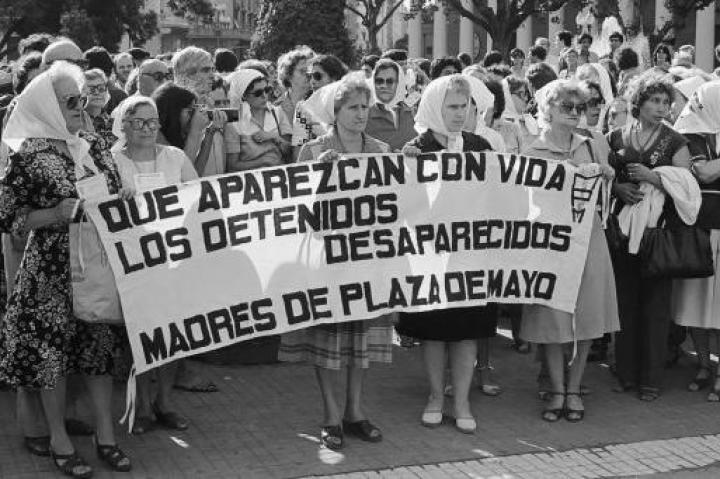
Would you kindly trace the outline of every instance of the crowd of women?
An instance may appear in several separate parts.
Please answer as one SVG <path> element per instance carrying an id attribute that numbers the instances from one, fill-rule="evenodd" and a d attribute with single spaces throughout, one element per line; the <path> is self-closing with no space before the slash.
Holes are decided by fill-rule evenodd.
<path id="1" fill-rule="evenodd" d="M 94 437 L 98 458 L 114 471 L 130 471 L 132 462 L 117 444 L 111 411 L 113 377 L 122 378 L 129 370 L 127 339 L 122 326 L 86 323 L 73 317 L 69 255 L 69 225 L 84 220 L 78 209 L 79 185 L 92 180 L 110 193 L 130 198 L 151 175 L 155 185 L 180 183 L 201 177 L 302 161 L 333 161 L 343 154 L 400 152 L 409 157 L 436 151 L 499 151 L 563 161 L 579 166 L 594 163 L 612 184 L 613 212 L 619 220 L 652 197 L 665 196 L 663 215 L 688 221 L 685 203 L 700 202 L 682 182 L 700 183 L 703 193 L 697 224 L 709 230 L 714 252 L 720 251 L 720 218 L 715 207 L 720 181 L 720 81 L 694 67 L 686 54 L 670 63 L 670 47 L 656 49 L 655 66 L 642 70 L 633 51 L 618 51 L 605 60 L 586 53 L 587 38 L 565 50 L 560 65 L 546 64 L 542 41 L 526 55 L 516 48 L 507 59 L 492 51 L 477 65 L 469 58 L 409 59 L 402 49 L 364 58 L 355 72 L 332 54 L 320 54 L 303 45 L 271 62 L 252 58 L 241 62 L 227 49 L 211 54 L 194 46 L 155 59 L 139 49 L 112 56 L 99 46 L 83 52 L 69 39 L 34 35 L 20 42 L 22 56 L 14 65 L 14 93 L 6 96 L 2 134 L 4 171 L 0 185 L 0 218 L 8 302 L 0 330 L 0 381 L 17 392 L 17 414 L 28 452 L 48 456 L 65 475 L 89 478 L 93 468 L 76 452 L 69 434 L 79 427 L 66 406 L 86 390 L 95 414 Z M 499 304 L 394 315 L 304 329 L 283 336 L 279 353 L 281 361 L 304 361 L 314 366 L 324 407 L 320 439 L 327 448 L 340 449 L 349 435 L 370 442 L 382 441 L 382 431 L 364 414 L 362 395 L 366 372 L 371 361 L 391 362 L 394 333 L 408 346 L 420 344 L 429 386 L 427 405 L 417 416 L 425 427 L 439 426 L 448 410 L 458 431 L 472 434 L 478 426 L 468 397 L 474 380 L 487 396 L 502 392 L 490 377 L 490 339 L 495 336 L 499 314 L 511 316 L 517 350 L 526 352 L 536 344 L 540 391 L 547 403 L 540 416 L 547 421 L 582 421 L 585 415 L 583 373 L 593 341 L 600 344 L 613 334 L 618 392 L 632 391 L 647 402 L 660 397 L 671 324 L 690 328 L 699 366 L 688 387 L 695 391 L 710 387 L 709 400 L 720 400 L 720 374 L 709 358 L 720 328 L 719 282 L 713 277 L 686 280 L 644 279 L 636 244 L 646 224 L 634 217 L 628 240 L 619 245 L 607 240 L 599 216 L 595 216 L 574 315 L 533 304 L 520 308 Z M 159 427 L 186 430 L 189 420 L 173 410 L 173 385 L 200 392 L 216 389 L 203 379 L 203 366 L 182 360 L 139 377 L 135 435 Z M 340 371 L 348 372 L 344 397 L 337 397 L 334 386 Z"/>

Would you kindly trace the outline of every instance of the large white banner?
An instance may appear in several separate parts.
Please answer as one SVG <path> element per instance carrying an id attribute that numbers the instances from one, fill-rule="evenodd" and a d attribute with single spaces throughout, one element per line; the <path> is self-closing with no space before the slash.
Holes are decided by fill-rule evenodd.
<path id="1" fill-rule="evenodd" d="M 213 177 L 145 192 L 127 202 L 114 197 L 85 206 L 106 249 L 115 276 L 138 374 L 172 360 L 253 338 L 326 323 L 372 318 L 393 311 L 414 311 L 485 304 L 489 302 L 541 304 L 572 313 L 584 265 L 600 179 L 594 164 L 580 170 L 563 163 L 519 156 L 490 153 L 437 153 L 412 158 L 399 155 L 358 155 L 331 162 L 304 163 Z"/>

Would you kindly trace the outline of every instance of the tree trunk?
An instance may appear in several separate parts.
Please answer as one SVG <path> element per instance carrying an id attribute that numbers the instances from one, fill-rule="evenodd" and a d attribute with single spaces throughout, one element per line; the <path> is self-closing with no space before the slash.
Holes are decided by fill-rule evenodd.
<path id="1" fill-rule="evenodd" d="M 4 34 L 0 40 L 0 52 L 2 52 L 2 57 L 4 57 L 7 52 L 7 45 L 12 34 L 16 32 L 16 31 L 21 25 L 25 21 L 25 17 L 21 17 L 12 23 Z"/>
<path id="2" fill-rule="evenodd" d="M 368 50 L 367 54 L 374 54 L 378 55 L 382 53 L 379 47 L 377 38 L 379 31 L 379 29 L 371 27 L 367 27 L 368 39 Z"/>

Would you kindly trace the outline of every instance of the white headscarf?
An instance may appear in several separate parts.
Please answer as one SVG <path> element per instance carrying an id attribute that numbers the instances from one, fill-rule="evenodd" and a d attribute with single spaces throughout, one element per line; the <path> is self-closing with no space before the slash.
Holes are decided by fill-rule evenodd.
<path id="1" fill-rule="evenodd" d="M 239 124 L 247 123 L 251 121 L 252 114 L 250 110 L 250 106 L 242 99 L 251 83 L 260 78 L 265 78 L 263 74 L 257 70 L 253 69 L 239 69 L 232 73 L 227 78 L 229 85 L 228 98 L 232 107 L 238 108 L 239 112 Z"/>
<path id="2" fill-rule="evenodd" d="M 377 66 L 368 80 L 368 84 L 372 93 L 372 101 L 377 104 L 382 106 L 392 114 L 394 123 L 397 127 L 397 114 L 395 111 L 395 107 L 400 103 L 404 101 L 407 95 L 406 75 L 402 68 L 395 62 L 390 62 L 394 68 L 398 75 L 394 97 L 388 102 L 383 102 L 377 97 L 374 83 L 374 79 L 378 71 Z M 387 69 L 390 65 L 388 65 L 389 60 L 383 60 L 383 70 Z"/>
<path id="3" fill-rule="evenodd" d="M 302 107 L 305 112 L 309 113 L 312 120 L 324 124 L 327 129 L 334 124 L 335 120 L 334 106 L 335 100 L 341 81 L 337 81 L 322 87 L 313 93 L 306 101 L 302 103 Z"/>
<path id="4" fill-rule="evenodd" d="M 499 133 L 486 125 L 482 116 L 486 110 L 494 106 L 494 96 L 483 82 L 477 78 L 469 74 L 463 74 L 470 84 L 471 95 L 477 107 L 477 119 L 475 128 L 473 132 L 475 134 L 481 136 L 487 140 L 495 151 L 505 151 L 505 146 L 504 141 Z"/>
<path id="5" fill-rule="evenodd" d="M 72 134 L 68 131 L 66 123 L 59 106 L 59 100 L 56 96 L 52 82 L 60 67 L 51 68 L 34 78 L 17 98 L 17 103 L 10 116 L 3 134 L 2 141 L 13 151 L 20 151 L 22 145 L 25 140 L 31 138 L 46 138 L 64 141 L 68 148 L 75 164 L 76 178 L 80 179 L 85 176 L 83 167 L 83 163 L 94 169 L 93 161 L 88 158 L 89 144 L 76 134 Z"/>
<path id="6" fill-rule="evenodd" d="M 463 141 L 461 132 L 449 132 L 446 127 L 442 115 L 442 107 L 451 82 L 459 77 L 466 81 L 466 77 L 459 74 L 455 74 L 438 78 L 430 82 L 424 90 L 420 101 L 415 119 L 415 130 L 421 134 L 428 130 L 448 137 L 447 151 L 463 151 Z"/>
<path id="7" fill-rule="evenodd" d="M 149 97 L 140 95 L 133 95 L 123 100 L 118 106 L 115 111 L 115 115 L 113 119 L 112 133 L 118 138 L 111 150 L 115 151 L 124 148 L 126 144 L 126 136 L 123 130 L 123 123 L 128 111 L 134 108 L 139 104 L 150 104 L 157 112 L 157 107 L 153 99 Z"/>
<path id="8" fill-rule="evenodd" d="M 700 76 L 694 76 L 678 81 L 673 84 L 673 85 L 677 90 L 681 92 L 686 99 L 690 99 L 693 93 L 702 85 L 707 82 L 704 78 Z"/>
<path id="9" fill-rule="evenodd" d="M 509 79 L 505 78 L 501 82 L 505 99 L 505 110 L 503 114 L 503 118 L 514 123 L 519 124 L 521 120 L 524 121 L 525 127 L 531 135 L 537 135 L 539 131 L 538 123 L 532 115 L 528 113 L 519 113 L 516 108 L 513 101 L 508 80 Z"/>
<path id="10" fill-rule="evenodd" d="M 690 97 L 688 102 L 678 117 L 674 126 L 679 133 L 686 134 L 690 134 L 694 133 L 701 134 L 716 134 L 716 154 L 720 153 L 720 81 L 714 81 L 702 84 Z"/>

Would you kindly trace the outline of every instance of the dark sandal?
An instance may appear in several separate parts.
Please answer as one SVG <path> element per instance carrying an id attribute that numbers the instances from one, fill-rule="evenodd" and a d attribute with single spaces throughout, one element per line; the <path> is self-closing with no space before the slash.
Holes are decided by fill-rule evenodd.
<path id="1" fill-rule="evenodd" d="M 554 409 L 549 408 L 545 408 L 542 412 L 542 420 L 549 422 L 556 422 L 560 420 L 564 415 L 565 411 L 565 406 L 563 402 L 563 407 Z M 548 397 L 553 396 L 565 396 L 565 393 L 561 392 L 548 392 Z"/>
<path id="2" fill-rule="evenodd" d="M 340 450 L 344 445 L 343 428 L 338 425 L 333 426 L 323 426 L 321 430 L 321 434 L 320 438 L 323 445 L 327 448 L 333 450 Z"/>
<path id="3" fill-rule="evenodd" d="M 169 412 L 161 412 L 156 410 L 155 413 L 157 423 L 166 428 L 181 431 L 188 429 L 189 426 L 186 418 L 175 412 L 167 411 Z"/>
<path id="4" fill-rule="evenodd" d="M 650 402 L 657 400 L 660 396 L 660 392 L 659 388 L 645 386 L 639 388 L 638 398 L 643 401 Z"/>
<path id="5" fill-rule="evenodd" d="M 581 409 L 572 409 L 568 407 L 566 402 L 565 415 L 566 421 L 573 422 L 579 422 L 584 419 L 585 411 L 584 409 L 580 410 Z M 579 393 L 567 392 L 565 396 L 575 396 L 581 398 L 583 394 Z"/>
<path id="6" fill-rule="evenodd" d="M 57 469 L 61 471 L 64 475 L 79 479 L 86 479 L 91 477 L 93 473 L 92 468 L 75 452 L 64 455 L 57 454 L 50 448 L 50 454 Z M 76 471 L 79 468 L 88 468 L 86 472 L 81 473 Z"/>
<path id="7" fill-rule="evenodd" d="M 693 392 L 697 392 L 706 389 L 710 384 L 712 380 L 712 376 L 709 368 L 705 367 L 700 367 L 695 377 L 687 386 L 688 391 Z M 706 371 L 708 375 L 705 377 L 699 377 L 701 371 Z"/>
<path id="8" fill-rule="evenodd" d="M 24 437 L 24 445 L 26 449 L 32 454 L 37 456 L 46 457 L 50 455 L 50 436 L 42 436 L 38 437 Z"/>
<path id="9" fill-rule="evenodd" d="M 143 416 L 139 417 L 136 417 L 132 428 L 132 434 L 137 435 L 145 434 L 155 428 L 155 424 L 153 419 L 147 416 Z"/>
<path id="10" fill-rule="evenodd" d="M 344 432 L 367 442 L 378 442 L 382 441 L 382 434 L 380 430 L 366 419 L 354 422 L 343 420 L 343 428 Z"/>
<path id="11" fill-rule="evenodd" d="M 127 472 L 131 470 L 131 462 L 127 455 L 116 445 L 101 445 L 96 441 L 96 450 L 98 458 L 110 466 L 111 469 L 118 472 Z"/>

